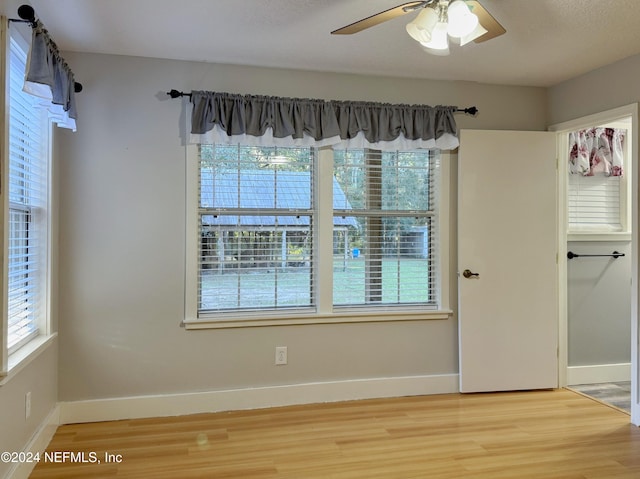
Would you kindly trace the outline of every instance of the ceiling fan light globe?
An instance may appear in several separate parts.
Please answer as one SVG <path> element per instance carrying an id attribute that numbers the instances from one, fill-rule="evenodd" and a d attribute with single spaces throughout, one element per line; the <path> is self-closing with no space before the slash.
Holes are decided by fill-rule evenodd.
<path id="1" fill-rule="evenodd" d="M 428 49 L 439 50 L 448 50 L 447 23 L 442 22 L 438 22 L 434 28 L 431 35 L 431 40 L 428 42 L 421 42 L 423 46 Z"/>
<path id="2" fill-rule="evenodd" d="M 479 24 L 478 19 L 475 15 L 470 14 L 469 16 L 466 16 L 462 19 L 455 22 L 449 22 L 448 29 L 448 34 L 453 37 L 463 37 L 473 32 L 478 25 Z"/>
<path id="3" fill-rule="evenodd" d="M 428 31 L 420 28 L 412 22 L 406 25 L 406 29 L 408 34 L 415 40 L 419 42 L 429 42 L 431 39 L 431 33 Z"/>
<path id="4" fill-rule="evenodd" d="M 406 25 L 406 29 L 409 35 L 415 40 L 419 42 L 431 42 L 432 32 L 438 22 L 438 13 L 432 8 L 423 8 L 413 21 Z"/>
<path id="5" fill-rule="evenodd" d="M 451 20 L 457 20 L 471 13 L 471 12 L 466 3 L 462 0 L 454 0 L 448 5 L 447 10 L 447 16 L 451 22 Z"/>
<path id="6" fill-rule="evenodd" d="M 461 0 L 454 0 L 448 7 L 447 13 L 448 19 L 448 34 L 453 37 L 462 37 L 471 33 L 479 25 L 478 17 L 471 12 L 465 2 Z"/>

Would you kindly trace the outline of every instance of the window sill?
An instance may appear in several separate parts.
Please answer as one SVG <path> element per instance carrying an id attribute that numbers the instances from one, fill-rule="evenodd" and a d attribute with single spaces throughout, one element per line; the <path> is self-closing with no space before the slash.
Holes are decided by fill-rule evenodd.
<path id="1" fill-rule="evenodd" d="M 38 336 L 13 353 L 8 358 L 7 371 L 0 373 L 0 386 L 5 385 L 23 369 L 49 347 L 57 336 L 57 332 L 47 336 L 43 335 Z"/>
<path id="2" fill-rule="evenodd" d="M 184 320 L 182 324 L 186 330 L 213 329 L 237 328 L 275 326 L 358 323 L 373 322 L 441 320 L 450 318 L 453 312 L 449 310 L 410 311 L 406 310 L 393 311 L 387 310 L 382 312 L 363 312 L 343 311 L 327 314 L 314 314 L 285 317 L 287 318 L 268 316 L 237 317 L 233 319 L 219 319 L 209 318 Z"/>
<path id="3" fill-rule="evenodd" d="M 577 242 L 580 241 L 631 241 L 631 232 L 604 232 L 600 233 L 596 232 L 574 232 L 567 234 L 567 241 Z"/>

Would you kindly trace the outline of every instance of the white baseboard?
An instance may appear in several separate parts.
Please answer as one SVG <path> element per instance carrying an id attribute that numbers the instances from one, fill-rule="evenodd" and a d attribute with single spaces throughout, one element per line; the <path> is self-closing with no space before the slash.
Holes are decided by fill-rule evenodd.
<path id="1" fill-rule="evenodd" d="M 66 424 L 139 418 L 174 416 L 221 411 L 255 409 L 281 406 L 376 398 L 439 394 L 459 392 L 458 374 L 364 379 L 288 385 L 165 395 L 132 397 L 66 402 L 59 403 L 60 411 L 59 424 Z"/>
<path id="2" fill-rule="evenodd" d="M 40 427 L 26 447 L 23 452 L 35 454 L 44 452 L 52 439 L 60 423 L 59 418 L 60 407 L 56 405 L 51 412 L 43 422 Z M 16 463 L 15 467 L 9 471 L 7 477 L 13 479 L 28 479 L 32 471 L 36 464 L 35 462 L 28 462 L 24 462 Z"/>
<path id="3" fill-rule="evenodd" d="M 587 366 L 572 366 L 567 368 L 567 385 L 591 384 L 607 382 L 613 382 L 630 381 L 631 377 L 631 363 L 621 363 L 619 364 L 591 365 Z"/>

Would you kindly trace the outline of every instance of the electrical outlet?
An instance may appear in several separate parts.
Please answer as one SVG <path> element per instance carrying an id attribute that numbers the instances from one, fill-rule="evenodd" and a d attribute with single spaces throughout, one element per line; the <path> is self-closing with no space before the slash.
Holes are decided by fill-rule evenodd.
<path id="1" fill-rule="evenodd" d="M 281 347 L 276 347 L 275 352 L 275 365 L 286 365 L 287 363 L 287 347 L 285 346 L 279 346 Z"/>
<path id="2" fill-rule="evenodd" d="M 29 419 L 31 412 L 31 393 L 30 391 L 25 394 L 25 419 Z"/>

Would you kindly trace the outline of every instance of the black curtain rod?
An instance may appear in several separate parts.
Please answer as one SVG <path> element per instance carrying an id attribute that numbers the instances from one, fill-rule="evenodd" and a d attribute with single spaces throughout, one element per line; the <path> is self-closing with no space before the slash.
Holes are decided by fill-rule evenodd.
<path id="1" fill-rule="evenodd" d="M 37 26 L 34 8 L 29 5 L 22 5 L 18 8 L 17 12 L 20 19 L 9 19 L 9 23 L 10 22 L 28 23 L 31 28 L 35 28 Z M 74 82 L 74 91 L 77 93 L 81 92 L 83 88 L 82 84 L 78 82 Z"/>
<path id="2" fill-rule="evenodd" d="M 181 97 L 187 97 L 191 98 L 191 93 L 187 93 L 173 89 L 166 93 L 168 95 L 173 99 Z M 478 112 L 478 108 L 474 106 L 467 108 L 461 109 L 457 109 L 456 112 L 463 112 L 470 115 L 475 116 Z"/>
<path id="3" fill-rule="evenodd" d="M 624 253 L 620 253 L 616 251 L 615 251 L 611 254 L 577 254 L 570 251 L 567 254 L 567 258 L 570 259 L 582 257 L 614 257 L 612 258 L 616 259 L 619 257 L 624 257 L 625 255 Z"/>

